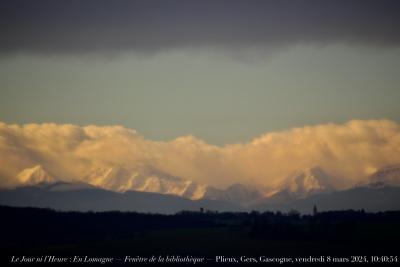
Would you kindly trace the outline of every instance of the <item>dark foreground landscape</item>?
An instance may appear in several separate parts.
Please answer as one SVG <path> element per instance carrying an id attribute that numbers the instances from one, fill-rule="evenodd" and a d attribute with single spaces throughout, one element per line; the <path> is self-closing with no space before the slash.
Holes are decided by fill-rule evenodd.
<path id="1" fill-rule="evenodd" d="M 287 214 L 267 212 L 262 213 L 256 212 L 228 212 L 220 213 L 208 211 L 190 212 L 181 212 L 174 215 L 149 214 L 130 212 L 58 212 L 50 209 L 30 208 L 19 208 L 0 206 L 1 221 L 0 246 L 2 263 L 11 264 L 12 256 L 17 257 L 42 256 L 51 255 L 71 257 L 77 256 L 86 257 L 115 257 L 113 264 L 122 264 L 127 255 L 133 257 L 140 256 L 144 257 L 173 255 L 183 257 L 205 257 L 205 263 L 215 263 L 216 256 L 224 256 L 218 260 L 229 262 L 232 257 L 239 259 L 241 255 L 258 260 L 260 256 L 273 257 L 303 257 L 316 256 L 332 257 L 339 261 L 362 261 L 367 260 L 371 263 L 371 256 L 397 256 L 399 252 L 400 228 L 400 211 L 373 213 L 352 210 L 315 213 L 314 215 L 301 215 L 294 211 Z M 374 259 L 389 262 L 396 258 L 380 257 Z M 368 256 L 354 259 L 350 256 Z M 180 264 L 185 267 L 191 263 Z"/>

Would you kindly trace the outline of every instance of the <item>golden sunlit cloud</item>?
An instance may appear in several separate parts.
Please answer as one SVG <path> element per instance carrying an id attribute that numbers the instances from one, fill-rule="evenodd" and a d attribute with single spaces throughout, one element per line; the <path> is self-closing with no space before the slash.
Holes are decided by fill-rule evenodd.
<path id="1" fill-rule="evenodd" d="M 83 182 L 114 190 L 126 190 L 130 188 L 129 180 L 118 178 L 127 176 L 120 171 L 115 176 L 118 181 L 113 182 L 96 179 L 93 173 L 115 167 L 139 175 L 160 173 L 218 187 L 225 187 L 236 182 L 260 186 L 268 190 L 275 190 L 291 173 L 307 168 L 319 166 L 336 179 L 332 183 L 338 188 L 344 188 L 365 181 L 366 177 L 380 167 L 400 163 L 400 124 L 387 120 L 354 120 L 343 124 L 326 124 L 295 128 L 286 131 L 267 133 L 247 143 L 232 144 L 221 147 L 209 144 L 192 136 L 185 136 L 166 142 L 148 140 L 133 130 L 118 126 L 90 126 L 62 125 L 51 123 L 18 125 L 0 124 L 0 185 L 4 187 L 17 186 L 25 183 L 23 170 L 39 165 L 58 180 L 65 181 Z"/>

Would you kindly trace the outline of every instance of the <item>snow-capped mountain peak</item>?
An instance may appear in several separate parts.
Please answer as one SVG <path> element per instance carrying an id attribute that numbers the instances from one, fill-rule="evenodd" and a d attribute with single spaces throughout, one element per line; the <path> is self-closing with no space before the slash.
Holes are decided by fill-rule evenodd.
<path id="1" fill-rule="evenodd" d="M 320 191 L 332 188 L 330 182 L 329 183 L 330 178 L 322 169 L 318 167 L 309 168 L 295 174 L 291 179 L 289 186 L 290 191 L 295 192 L 301 192 Z"/>
<path id="2" fill-rule="evenodd" d="M 334 183 L 336 178 L 329 175 L 323 170 L 319 167 L 312 167 L 314 168 L 309 168 L 296 172 L 292 175 L 287 177 L 282 184 L 275 189 L 272 193 L 267 195 L 267 199 L 268 203 L 272 204 L 276 204 L 289 203 L 299 199 L 304 199 L 313 195 L 320 193 L 325 193 L 329 192 L 334 191 Z"/>
<path id="3" fill-rule="evenodd" d="M 17 175 L 17 179 L 19 180 L 21 184 L 26 185 L 34 185 L 43 183 L 47 183 L 48 184 L 56 182 L 56 179 L 47 172 L 41 165 L 38 165 L 33 167 L 24 169 Z"/>
<path id="4" fill-rule="evenodd" d="M 332 182 L 334 178 L 329 175 L 319 167 L 315 167 L 309 168 L 297 172 L 290 176 L 286 178 L 280 190 L 277 194 L 284 191 L 289 195 L 295 198 L 303 198 L 311 195 L 317 193 L 328 191 L 332 191 L 333 187 Z"/>
<path id="5" fill-rule="evenodd" d="M 400 184 L 400 164 L 396 164 L 396 165 L 385 166 L 385 167 L 379 169 L 369 177 L 369 182 L 370 184 L 379 183 L 387 185 L 395 185 L 399 186 Z"/>

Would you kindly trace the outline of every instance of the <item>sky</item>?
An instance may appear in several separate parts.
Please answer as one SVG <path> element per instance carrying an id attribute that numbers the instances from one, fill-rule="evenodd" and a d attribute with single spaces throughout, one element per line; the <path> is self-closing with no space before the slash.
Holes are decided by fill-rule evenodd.
<path id="1" fill-rule="evenodd" d="M 398 107 L 400 74 L 400 25 L 398 1 L 265 1 L 61 1 L 17 1 L 1 2 L 0 27 L 2 33 L 0 45 L 0 120 L 9 123 L 34 123 L 46 122 L 107 125 L 121 125 L 135 129 L 148 138 L 159 140 L 170 140 L 178 136 L 190 134 L 216 145 L 245 142 L 268 131 L 284 130 L 292 127 L 331 122 L 342 123 L 352 119 L 400 119 L 400 112 Z"/>
<path id="2" fill-rule="evenodd" d="M 318 129 L 334 125 L 354 130 L 359 127 L 346 127 L 355 121 L 368 126 L 372 120 L 371 132 L 375 133 L 383 122 L 388 123 L 391 132 L 400 120 L 400 15 L 400 2 L 393 0 L 372 1 L 368 0 L 301 0 L 297 1 L 225 0 L 169 0 L 116 1 L 40 0 L 34 1 L 6 0 L 0 2 L 0 120 L 7 129 L 15 124 L 24 129 L 25 125 L 68 125 L 82 129 L 89 125 L 106 129 L 118 125 L 128 131 L 132 129 L 147 142 L 173 143 L 177 140 L 190 140 L 218 150 L 248 145 L 269 134 L 283 134 L 300 129 Z M 264 173 L 258 169 L 272 163 L 258 154 L 259 167 L 243 167 L 239 175 L 224 171 L 202 162 L 203 169 L 210 169 L 210 173 L 200 173 L 197 167 L 184 171 L 165 167 L 167 172 L 207 181 L 218 176 L 230 177 L 234 180 L 242 181 L 253 175 L 257 181 L 265 181 L 267 175 L 278 176 L 278 172 Z M 360 154 L 354 162 L 362 162 L 349 171 L 340 171 L 325 163 L 332 172 L 349 177 L 363 177 L 372 170 L 397 160 L 398 142 L 393 132 L 381 139 L 394 146 L 373 159 Z M 44 163 L 50 165 L 48 159 L 41 161 L 36 156 L 4 171 L 4 176 L 13 175 L 30 164 Z M 7 144 L 8 157 L 3 157 L 3 162 L 14 162 L 10 148 L 10 135 L 2 136 Z M 307 167 L 321 162 L 300 162 L 297 167 Z M 287 175 L 293 168 L 283 169 L 279 176 Z M 357 138 L 359 133 L 349 131 L 350 138 Z M 281 150 L 291 149 L 289 140 Z M 377 139 L 367 139 L 373 148 Z M 368 154 L 374 151 L 368 144 Z M 304 146 L 312 144 L 310 139 Z"/>

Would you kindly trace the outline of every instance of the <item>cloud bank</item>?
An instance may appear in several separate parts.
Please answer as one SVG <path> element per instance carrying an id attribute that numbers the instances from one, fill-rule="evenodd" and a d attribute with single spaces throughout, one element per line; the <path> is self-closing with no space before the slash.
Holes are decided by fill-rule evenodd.
<path id="1" fill-rule="evenodd" d="M 89 173 L 96 169 L 116 166 L 139 172 L 154 170 L 170 175 L 220 187 L 224 187 L 236 182 L 261 186 L 272 190 L 289 175 L 301 169 L 319 166 L 338 179 L 336 187 L 346 187 L 364 181 L 366 177 L 378 168 L 400 162 L 400 124 L 387 120 L 355 120 L 342 124 L 327 124 L 290 129 L 286 131 L 267 133 L 247 143 L 232 144 L 221 147 L 208 144 L 192 136 L 185 136 L 166 142 L 148 140 L 133 130 L 118 126 L 90 126 L 62 125 L 50 123 L 40 124 L 12 125 L 0 123 L 0 183 L 2 187 L 15 186 L 22 183 L 15 177 L 24 169 L 40 164 L 57 179 L 68 181 L 84 181 Z"/>
<path id="2" fill-rule="evenodd" d="M 343 43 L 347 44 L 397 46 L 400 42 L 400 2 L 396 0 L 301 0 L 297 1 L 285 0 L 201 0 L 149 0 L 116 0 L 112 1 L 104 0 L 38 0 L 34 1 L 14 0 L 6 0 L 0 2 L 0 30 L 2 34 L 0 45 L 0 52 L 5 53 L 22 51 L 44 53 L 77 53 L 133 50 L 141 52 L 188 47 L 208 46 L 225 48 L 274 47 L 303 43 L 323 44 L 332 43 Z"/>

